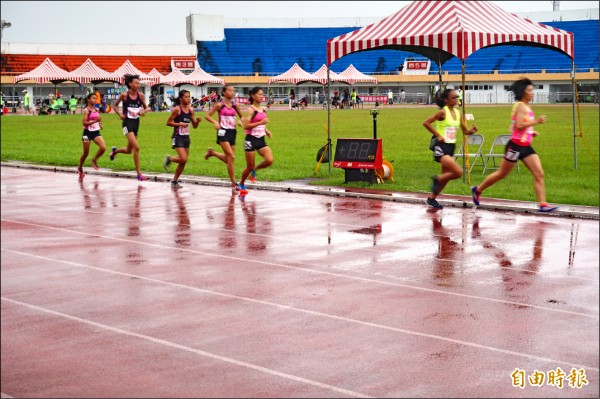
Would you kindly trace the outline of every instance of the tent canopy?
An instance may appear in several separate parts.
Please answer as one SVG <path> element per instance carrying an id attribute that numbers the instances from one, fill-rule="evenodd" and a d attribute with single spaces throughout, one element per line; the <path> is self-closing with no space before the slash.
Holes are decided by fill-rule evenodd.
<path id="1" fill-rule="evenodd" d="M 214 76 L 208 73 L 203 70 L 197 65 L 193 72 L 188 75 L 187 74 L 188 78 L 193 80 L 195 86 L 200 86 L 209 83 L 213 83 L 223 85 L 225 85 L 225 81 L 222 79 Z"/>
<path id="2" fill-rule="evenodd" d="M 78 83 L 82 84 L 91 83 L 98 83 L 108 81 L 115 82 L 119 82 L 120 76 L 117 76 L 104 70 L 99 67 L 88 58 L 83 64 L 74 70 L 70 72 L 70 73 Z"/>
<path id="3" fill-rule="evenodd" d="M 339 74 L 339 80 L 344 81 L 351 85 L 361 82 L 372 83 L 377 84 L 378 80 L 375 78 L 367 75 L 363 73 L 358 70 L 351 64 L 348 68 Z"/>
<path id="4" fill-rule="evenodd" d="M 574 55 L 574 42 L 572 33 L 534 22 L 505 11 L 491 2 L 481 1 L 414 1 L 394 14 L 378 22 L 340 36 L 327 40 L 327 65 L 346 55 L 360 51 L 389 49 L 404 50 L 422 55 L 441 65 L 455 56 L 464 61 L 470 55 L 479 49 L 495 45 L 510 44 L 544 47 L 559 51 L 573 59 Z"/>
<path id="5" fill-rule="evenodd" d="M 127 59 L 118 69 L 112 73 L 118 78 L 120 84 L 123 85 L 124 83 L 124 74 L 137 75 L 140 77 L 140 82 L 144 84 L 148 84 L 153 85 L 159 82 L 158 78 L 144 73 L 138 69 Z"/>
<path id="6" fill-rule="evenodd" d="M 268 79 L 268 84 L 276 82 L 289 82 L 295 85 L 305 82 L 316 82 L 320 84 L 325 84 L 327 80 L 326 77 L 323 79 L 311 74 L 304 70 L 295 62 L 294 65 L 287 71 L 277 76 Z"/>
<path id="7" fill-rule="evenodd" d="M 147 75 L 152 78 L 155 79 L 155 83 L 152 83 L 152 85 L 158 85 L 162 84 L 163 80 L 164 80 L 165 76 L 160 73 L 156 68 L 153 68 Z"/>
<path id="8" fill-rule="evenodd" d="M 17 83 L 24 80 L 34 80 L 39 84 L 47 83 L 50 82 L 55 84 L 67 81 L 75 81 L 75 79 L 71 73 L 59 67 L 48 58 L 46 58 L 39 66 L 28 72 L 14 77 L 13 82 Z"/>
<path id="9" fill-rule="evenodd" d="M 320 79 L 322 79 L 326 84 L 327 78 L 327 65 L 323 64 L 320 69 L 313 73 L 313 75 Z M 345 82 L 345 80 L 344 79 L 340 77 L 340 75 L 330 70 L 329 73 L 329 77 L 331 82 L 339 82 L 337 81 Z"/>
<path id="10" fill-rule="evenodd" d="M 185 84 L 194 84 L 192 79 L 190 79 L 188 75 L 186 75 L 179 69 L 175 68 L 168 74 L 161 79 L 161 84 L 165 84 L 171 86 L 179 86 Z"/>

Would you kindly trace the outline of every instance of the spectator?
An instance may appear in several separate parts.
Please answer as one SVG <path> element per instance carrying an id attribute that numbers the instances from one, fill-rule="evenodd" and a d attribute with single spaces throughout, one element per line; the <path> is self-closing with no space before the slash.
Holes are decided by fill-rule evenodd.
<path id="1" fill-rule="evenodd" d="M 149 106 L 152 111 L 157 111 L 156 104 L 157 106 L 157 100 L 155 95 L 153 94 L 151 94 L 149 98 Z"/>
<path id="2" fill-rule="evenodd" d="M 319 93 L 317 90 L 314 95 L 314 103 L 317 104 L 319 103 Z"/>
<path id="3" fill-rule="evenodd" d="M 77 102 L 78 102 L 74 95 L 73 94 L 69 100 L 68 104 L 69 112 L 70 110 L 72 114 L 76 114 L 75 113 L 77 106 Z"/>
<path id="4" fill-rule="evenodd" d="M 391 105 L 393 104 L 393 93 L 391 89 L 389 89 L 388 92 L 388 104 Z"/>
<path id="5" fill-rule="evenodd" d="M 60 92 L 57 96 L 56 101 L 57 108 L 56 112 L 59 113 L 64 109 L 66 115 L 66 109 L 64 101 L 60 95 Z"/>
<path id="6" fill-rule="evenodd" d="M 406 94 L 403 88 L 400 93 L 400 103 L 405 103 L 406 99 Z"/>
<path id="7" fill-rule="evenodd" d="M 96 87 L 95 91 L 96 101 L 95 108 L 98 110 L 100 110 L 101 102 L 101 95 L 98 89 Z"/>
<path id="8" fill-rule="evenodd" d="M 354 108 L 358 108 L 357 99 L 357 94 L 355 89 L 352 89 L 351 98 L 351 106 Z"/>
<path id="9" fill-rule="evenodd" d="M 295 92 L 293 88 L 291 88 L 289 94 L 289 107 L 290 111 L 293 109 L 295 100 Z"/>
<path id="10" fill-rule="evenodd" d="M 100 110 L 102 113 L 106 113 L 107 111 L 107 103 L 106 98 L 104 94 L 100 94 L 101 98 L 100 103 L 101 103 Z"/>
<path id="11" fill-rule="evenodd" d="M 298 108 L 302 110 L 303 110 L 307 107 L 308 103 L 308 96 L 304 96 L 303 98 L 298 101 Z"/>
<path id="12" fill-rule="evenodd" d="M 25 88 L 22 92 L 23 94 L 23 101 L 24 113 L 27 114 L 33 115 L 33 113 L 31 110 L 31 99 L 29 94 Z"/>
<path id="13" fill-rule="evenodd" d="M 342 108 L 349 108 L 349 100 L 350 94 L 348 89 L 344 89 L 342 96 Z"/>

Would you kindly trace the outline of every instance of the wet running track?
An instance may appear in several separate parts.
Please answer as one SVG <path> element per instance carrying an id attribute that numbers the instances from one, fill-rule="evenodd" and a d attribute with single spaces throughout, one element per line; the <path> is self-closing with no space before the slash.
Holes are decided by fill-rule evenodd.
<path id="1" fill-rule="evenodd" d="M 227 187 L 190 184 L 174 192 L 167 183 L 88 174 L 82 183 L 75 174 L 1 167 L 2 266 L 1 271 L 1 396 L 7 397 L 599 397 L 599 221 L 594 220 L 455 207 L 433 212 L 423 205 L 358 198 L 253 190 L 244 199 L 232 194 Z"/>

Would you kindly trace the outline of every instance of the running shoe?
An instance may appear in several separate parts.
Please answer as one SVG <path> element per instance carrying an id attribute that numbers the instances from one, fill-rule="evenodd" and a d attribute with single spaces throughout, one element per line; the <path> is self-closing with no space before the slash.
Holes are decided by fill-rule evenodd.
<path id="1" fill-rule="evenodd" d="M 251 170 L 249 178 L 251 182 L 255 182 L 257 181 L 256 176 L 256 172 L 253 168 L 253 170 Z"/>
<path id="2" fill-rule="evenodd" d="M 432 179 L 431 190 L 432 194 L 438 194 L 439 189 L 441 184 L 437 178 L 438 177 L 434 175 L 430 178 Z"/>
<path id="3" fill-rule="evenodd" d="M 443 206 L 436 201 L 438 200 L 431 198 L 427 198 L 426 203 L 434 208 L 439 209 L 443 209 Z"/>
<path id="4" fill-rule="evenodd" d="M 90 161 L 92 166 L 95 170 L 99 170 L 99 168 L 96 160 L 95 159 L 91 159 Z"/>
<path id="5" fill-rule="evenodd" d="M 554 207 L 547 205 L 541 205 L 537 211 L 545 213 L 552 212 L 558 209 L 560 207 Z"/>
<path id="6" fill-rule="evenodd" d="M 213 150 L 212 148 L 208 148 L 204 156 L 205 160 L 208 160 L 209 158 L 209 157 L 213 156 Z"/>
<path id="7" fill-rule="evenodd" d="M 471 189 L 473 203 L 477 206 L 481 205 L 480 204 L 480 197 L 481 193 L 478 193 L 477 190 L 477 186 L 472 186 Z"/>
<path id="8" fill-rule="evenodd" d="M 78 168 L 78 170 L 77 168 L 79 180 L 83 180 L 85 176 L 85 175 L 82 168 Z"/>
<path id="9" fill-rule="evenodd" d="M 111 161 L 113 161 L 116 155 L 117 146 L 113 146 L 111 150 L 111 152 L 110 157 L 109 157 Z"/>
<path id="10" fill-rule="evenodd" d="M 238 185 L 240 190 L 239 191 L 240 195 L 244 195 L 248 194 L 248 190 L 246 188 L 244 184 L 240 184 Z"/>
<path id="11" fill-rule="evenodd" d="M 170 155 L 166 155 L 164 160 L 163 163 L 163 167 L 166 172 L 169 172 L 169 168 L 171 163 L 171 157 Z"/>
<path id="12" fill-rule="evenodd" d="M 140 181 L 144 181 L 148 180 L 148 178 L 141 174 L 137 175 L 137 180 Z"/>
<path id="13" fill-rule="evenodd" d="M 171 188 L 178 189 L 184 187 L 176 180 L 172 180 L 171 183 Z"/>

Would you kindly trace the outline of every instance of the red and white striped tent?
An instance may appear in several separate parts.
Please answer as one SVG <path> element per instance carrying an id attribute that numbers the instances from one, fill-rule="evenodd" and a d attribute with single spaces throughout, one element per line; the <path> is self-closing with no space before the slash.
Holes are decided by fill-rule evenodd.
<path id="1" fill-rule="evenodd" d="M 173 87 L 178 86 L 185 84 L 190 84 L 195 85 L 195 79 L 189 77 L 189 75 L 184 74 L 180 69 L 176 68 L 168 74 L 161 79 L 161 84 L 165 84 Z"/>
<path id="2" fill-rule="evenodd" d="M 119 79 L 119 83 L 123 85 L 125 80 L 124 75 L 128 74 L 133 75 L 138 75 L 141 84 L 149 85 L 151 86 L 159 83 L 158 78 L 144 73 L 138 69 L 127 59 L 118 69 L 112 73 Z"/>
<path id="3" fill-rule="evenodd" d="M 327 67 L 324 63 L 321 68 L 312 74 L 315 76 L 320 79 L 323 79 L 326 84 L 327 78 Z M 340 75 L 330 70 L 329 73 L 329 77 L 331 82 L 336 82 L 340 81 L 345 82 L 345 80 L 344 79 L 340 77 Z"/>
<path id="4" fill-rule="evenodd" d="M 209 83 L 213 83 L 223 85 L 225 85 L 225 81 L 222 79 L 214 76 L 208 73 L 203 70 L 197 65 L 193 72 L 188 75 L 189 78 L 194 80 L 194 85 L 199 86 Z"/>
<path id="5" fill-rule="evenodd" d="M 107 81 L 114 82 L 120 82 L 119 79 L 120 77 L 108 72 L 104 70 L 99 67 L 88 58 L 84 63 L 74 70 L 70 72 L 74 79 L 81 84 L 94 83 L 98 83 Z"/>
<path id="6" fill-rule="evenodd" d="M 14 77 L 13 80 L 16 83 L 25 80 L 34 80 L 36 83 L 41 84 L 50 82 L 55 84 L 67 81 L 75 81 L 75 80 L 71 73 L 59 67 L 48 58 L 46 58 L 39 66 L 28 72 Z"/>
<path id="7" fill-rule="evenodd" d="M 341 80 L 346 82 L 351 85 L 353 85 L 356 83 L 372 83 L 377 84 L 378 80 L 375 78 L 370 76 L 363 73 L 358 70 L 351 64 L 351 65 L 338 75 Z"/>
<path id="8" fill-rule="evenodd" d="M 155 79 L 156 79 L 156 83 L 153 84 L 161 84 L 165 77 L 165 75 L 163 75 L 155 68 L 153 68 L 147 75 L 152 78 Z"/>
<path id="9" fill-rule="evenodd" d="M 346 55 L 361 51 L 391 49 L 408 51 L 425 56 L 438 64 L 440 84 L 442 79 L 441 66 L 452 57 L 458 57 L 462 62 L 462 89 L 465 96 L 465 60 L 477 50 L 488 47 L 508 44 L 541 47 L 560 52 L 572 59 L 572 74 L 574 78 L 574 33 L 565 31 L 532 21 L 507 12 L 495 4 L 485 1 L 413 1 L 412 3 L 378 22 L 328 40 L 326 45 L 328 66 Z M 575 117 L 573 117 L 574 148 L 576 134 Z M 575 149 L 575 168 L 577 168 L 577 158 Z M 464 115 L 466 101 L 462 101 Z M 573 105 L 575 110 L 575 95 L 573 95 Z M 328 129 L 330 124 L 330 118 L 328 114 Z M 469 157 L 462 157 L 464 162 Z"/>
<path id="10" fill-rule="evenodd" d="M 289 70 L 277 76 L 268 79 L 268 84 L 276 82 L 289 82 L 295 85 L 305 82 L 316 82 L 321 84 L 325 84 L 327 80 L 325 76 L 324 80 L 302 69 L 296 62 Z"/>
<path id="11" fill-rule="evenodd" d="M 327 65 L 346 55 L 361 51 L 379 49 L 398 49 L 420 54 L 441 65 L 454 56 L 464 61 L 470 55 L 482 48 L 503 44 L 512 44 L 544 47 L 559 51 L 572 58 L 574 57 L 574 40 L 572 33 L 534 22 L 505 11 L 493 3 L 484 1 L 414 1 L 394 14 L 374 24 L 328 40 L 327 45 Z"/>

